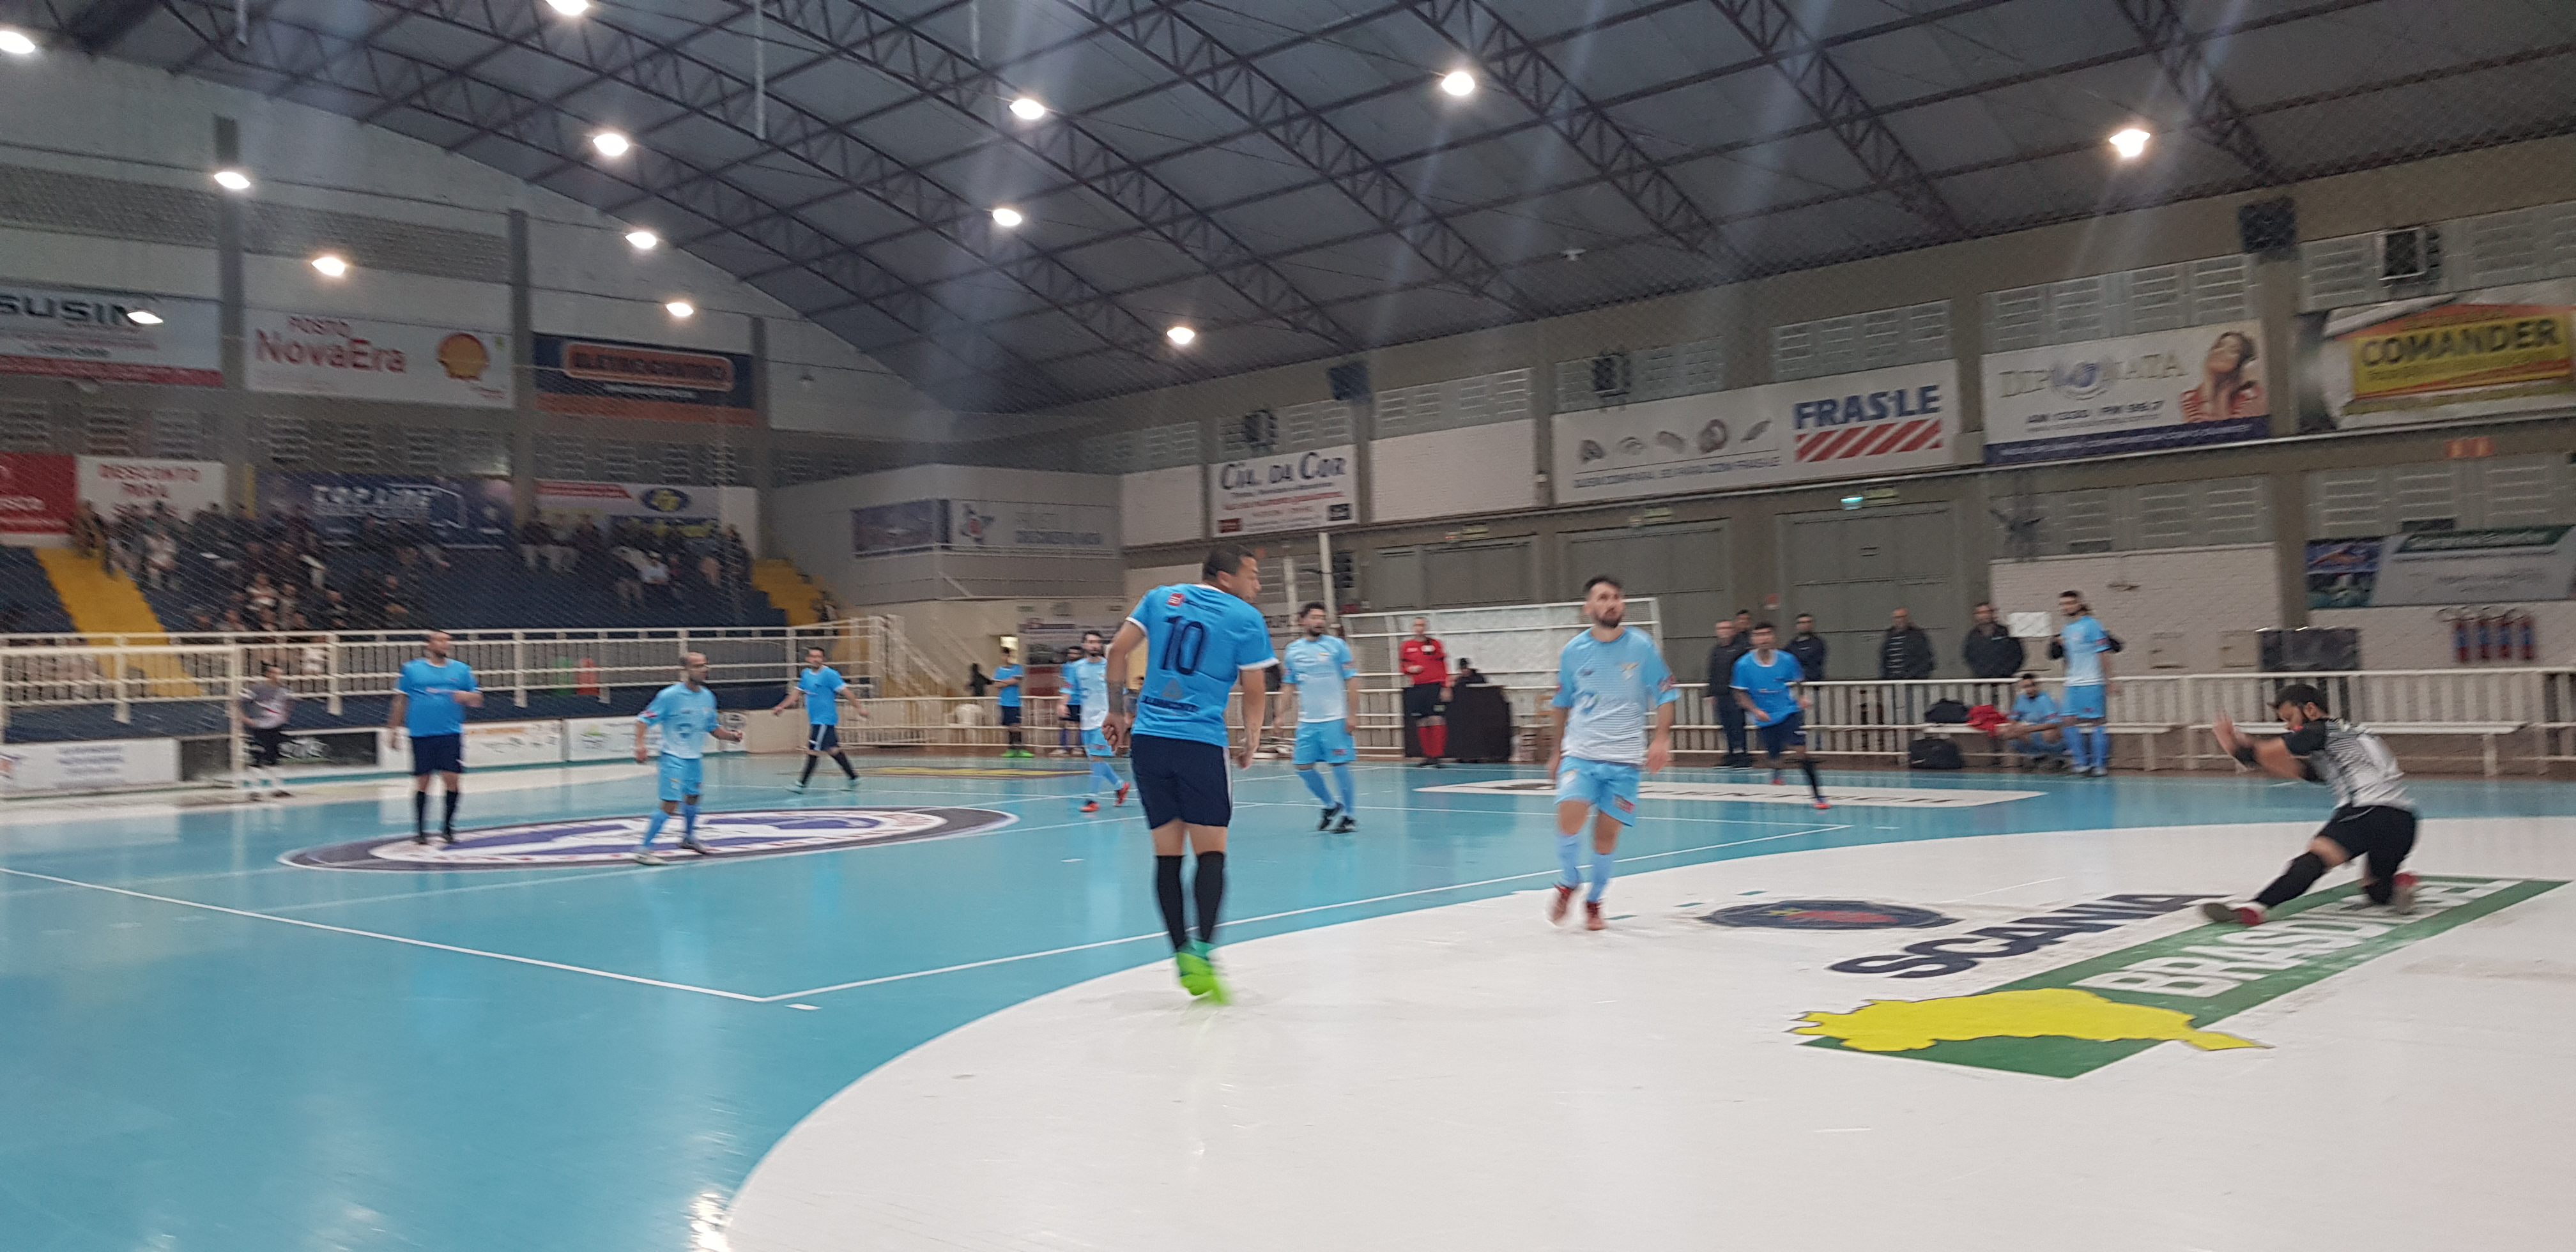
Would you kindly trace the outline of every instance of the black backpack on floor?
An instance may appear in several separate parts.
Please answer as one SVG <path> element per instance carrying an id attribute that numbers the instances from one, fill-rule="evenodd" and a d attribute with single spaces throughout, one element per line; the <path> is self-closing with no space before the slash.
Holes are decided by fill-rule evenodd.
<path id="1" fill-rule="evenodd" d="M 1924 737 L 1912 740 L 1908 750 L 1908 768 L 1919 770 L 1959 770 L 1964 768 L 1964 759 L 1957 745 L 1948 738 Z"/>

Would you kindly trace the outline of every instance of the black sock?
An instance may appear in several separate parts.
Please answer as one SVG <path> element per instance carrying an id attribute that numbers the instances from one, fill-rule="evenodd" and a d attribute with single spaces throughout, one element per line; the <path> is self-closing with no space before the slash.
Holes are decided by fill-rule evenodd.
<path id="1" fill-rule="evenodd" d="M 810 754 L 805 759 L 800 777 L 800 784 L 809 782 L 818 758 Z"/>
<path id="2" fill-rule="evenodd" d="M 1193 886 L 1199 923 L 1198 932 L 1201 942 L 1212 945 L 1225 888 L 1225 853 L 1221 851 L 1200 852 Z"/>
<path id="3" fill-rule="evenodd" d="M 2373 904 L 2388 905 L 2393 898 L 2394 886 L 2393 877 L 2381 877 L 2364 885 L 2364 894 Z"/>
<path id="4" fill-rule="evenodd" d="M 443 831 L 448 834 L 453 834 L 457 810 L 461 797 L 461 791 L 450 789 L 444 793 L 444 807 Z"/>
<path id="5" fill-rule="evenodd" d="M 844 772 L 846 777 L 854 780 L 856 776 L 854 767 L 845 754 L 837 751 L 832 754 L 834 760 Z"/>
<path id="6" fill-rule="evenodd" d="M 414 794 L 415 834 L 425 834 L 427 807 L 429 797 L 426 789 L 416 789 Z"/>
<path id="7" fill-rule="evenodd" d="M 2320 857 L 2312 852 L 2306 852 L 2291 861 L 2283 873 L 2255 897 L 2255 902 L 2267 908 L 2275 907 L 2305 893 L 2328 868 Z"/>
<path id="8" fill-rule="evenodd" d="M 1155 891 L 1157 902 L 1166 923 L 1168 937 L 1176 952 L 1184 950 L 1189 942 L 1181 877 L 1183 857 L 1176 855 L 1168 856 L 1156 855 L 1155 860 Z"/>
<path id="9" fill-rule="evenodd" d="M 1801 758 L 1800 763 L 1802 771 L 1814 794 L 1819 801 L 1823 799 L 1820 782 L 1817 769 L 1812 759 Z"/>

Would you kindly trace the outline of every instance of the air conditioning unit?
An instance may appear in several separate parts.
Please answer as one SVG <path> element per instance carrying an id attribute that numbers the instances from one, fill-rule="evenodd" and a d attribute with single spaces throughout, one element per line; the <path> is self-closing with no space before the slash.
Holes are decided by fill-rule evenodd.
<path id="1" fill-rule="evenodd" d="M 2419 226 L 2383 233 L 2380 237 L 2381 278 L 2383 282 L 2398 283 L 2437 279 L 2441 273 L 2442 245 L 2439 227 Z"/>
<path id="2" fill-rule="evenodd" d="M 1274 448 L 1278 439 L 1278 418 L 1273 410 L 1264 408 L 1245 414 L 1240 420 L 1240 441 L 1249 451 L 1268 452 Z"/>

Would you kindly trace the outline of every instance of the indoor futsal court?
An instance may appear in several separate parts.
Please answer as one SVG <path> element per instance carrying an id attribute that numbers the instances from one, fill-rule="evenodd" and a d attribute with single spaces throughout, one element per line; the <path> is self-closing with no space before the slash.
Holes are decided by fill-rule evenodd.
<path id="1" fill-rule="evenodd" d="M 2508 1252 L 2576 1250 L 2576 616 L 2576 0 L 0 0 L 0 1252 Z"/>

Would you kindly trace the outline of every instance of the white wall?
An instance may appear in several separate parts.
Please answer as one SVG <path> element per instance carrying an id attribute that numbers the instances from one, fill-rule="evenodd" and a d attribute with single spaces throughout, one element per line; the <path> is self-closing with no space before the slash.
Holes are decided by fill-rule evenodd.
<path id="1" fill-rule="evenodd" d="M 1177 583 L 1195 583 L 1201 579 L 1200 566 L 1193 563 L 1157 567 L 1128 569 L 1125 573 L 1125 595 L 1129 608 L 1148 591 L 1156 587 Z"/>
<path id="2" fill-rule="evenodd" d="M 853 509 L 923 499 L 962 499 L 1013 503 L 1117 507 L 1121 487 L 1114 476 L 955 465 L 929 465 L 799 485 L 772 491 L 768 516 L 779 550 L 844 603 L 855 606 L 987 596 L 1017 600 L 1117 595 L 1123 571 L 1114 535 L 1109 550 L 1098 554 L 979 553 L 952 551 L 859 558 L 854 552 Z"/>
<path id="3" fill-rule="evenodd" d="M 2245 545 L 2050 557 L 2024 562 L 1995 562 L 1990 565 L 1991 595 L 1999 614 L 2046 611 L 2054 617 L 2060 591 L 2080 590 L 2099 618 L 2126 646 L 2113 662 L 2114 673 L 2158 673 L 2151 659 L 2160 635 L 2178 635 L 2166 657 L 2182 662 L 2162 673 L 2207 673 L 2220 671 L 2220 634 L 2227 631 L 2270 629 L 2279 627 L 2278 567 L 2272 545 Z M 2043 673 L 2061 672 L 2063 664 L 2047 661 L 2044 641 L 2028 641 L 2031 667 Z M 1945 670 L 1958 665 L 1956 655 L 1942 657 Z"/>
<path id="4" fill-rule="evenodd" d="M 1380 522 L 1525 508 L 1541 504 L 1535 483 L 1533 454 L 1536 426 L 1532 420 L 1517 420 L 1376 440 L 1370 445 L 1373 519 Z"/>
<path id="5" fill-rule="evenodd" d="M 1120 484 L 1122 531 L 1126 545 L 1137 546 L 1199 539 L 1207 536 L 1203 479 L 1204 467 L 1194 465 L 1123 474 Z"/>
<path id="6" fill-rule="evenodd" d="M 2445 611 L 2443 606 L 2398 606 L 2310 611 L 2311 627 L 2360 628 L 2363 665 L 2373 669 L 2453 669 L 2508 668 L 2527 665 L 2576 666 L 2576 601 L 2563 600 L 2499 606 L 2533 614 L 2537 659 L 2532 662 L 2456 662 L 2450 625 L 2436 615 Z"/>

